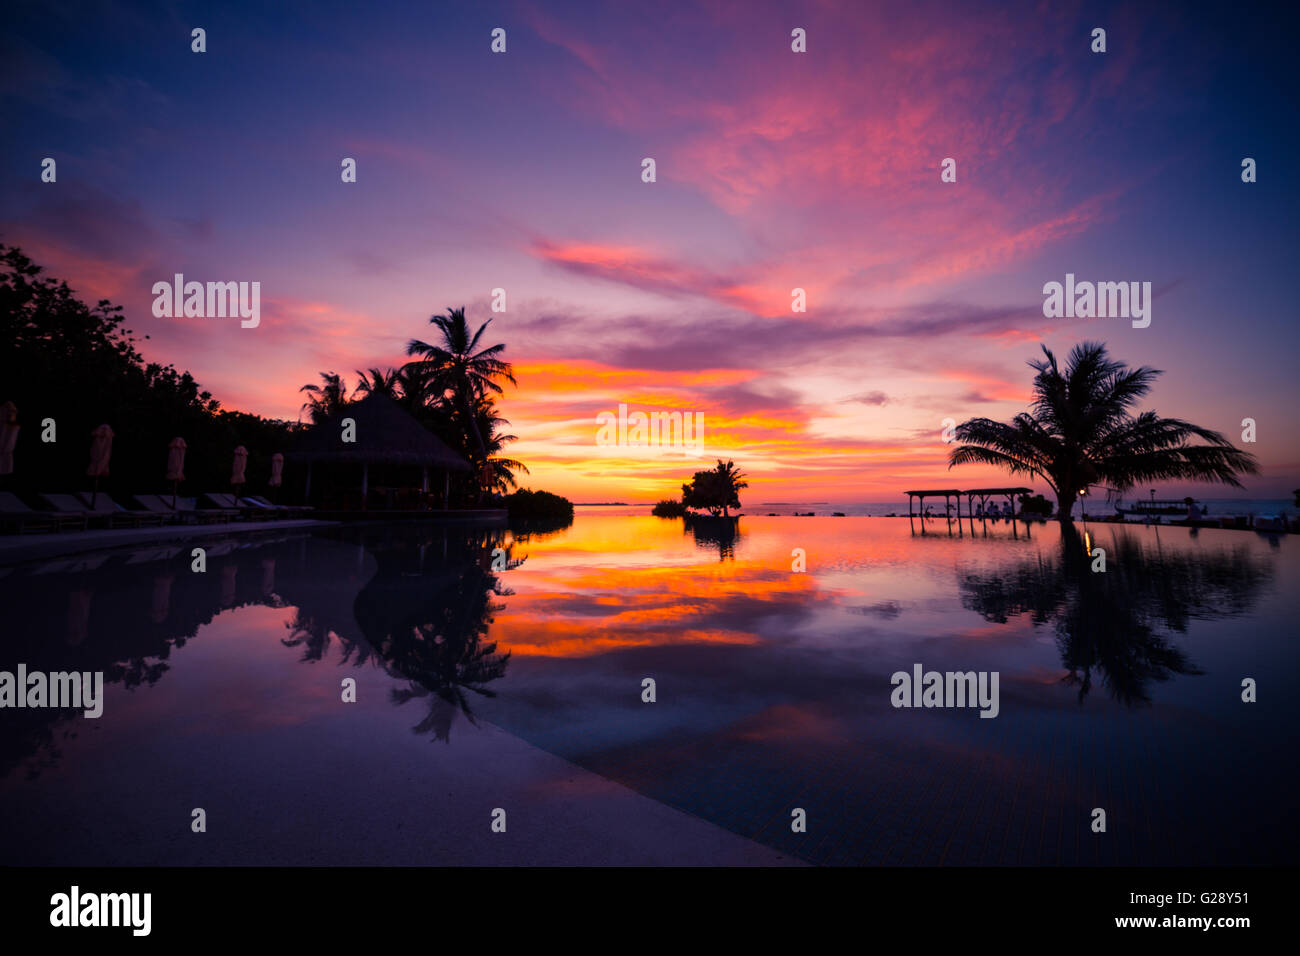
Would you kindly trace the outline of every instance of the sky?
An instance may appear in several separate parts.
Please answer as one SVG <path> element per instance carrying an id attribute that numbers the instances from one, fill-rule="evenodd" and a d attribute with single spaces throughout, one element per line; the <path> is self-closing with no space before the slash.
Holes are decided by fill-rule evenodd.
<path id="1" fill-rule="evenodd" d="M 1082 339 L 1105 341 L 1116 359 L 1165 370 L 1144 407 L 1221 431 L 1240 444 L 1243 418 L 1254 418 L 1262 472 L 1245 493 L 1273 498 L 1300 486 L 1295 271 L 1297 92 L 1283 14 L 1249 5 L 1010 3 L 664 2 L 652 4 L 535 3 L 289 4 L 84 3 L 71 10 L 18 2 L 0 39 L 0 242 L 17 246 L 88 299 L 121 303 L 147 357 L 186 368 L 227 407 L 293 420 L 318 373 L 400 365 L 408 339 L 431 337 L 429 317 L 459 306 L 505 348 L 519 381 L 499 402 L 531 485 L 584 501 L 650 501 L 675 495 L 692 472 L 730 458 L 749 476 L 748 500 L 903 501 L 903 489 L 1009 484 L 1006 474 L 976 466 L 948 470 L 945 419 L 1009 418 L 1026 407 L 1040 345 L 1063 355 Z M 257 329 L 228 318 L 154 318 L 152 286 L 178 273 L 193 281 L 260 281 L 263 313 Z M 1043 286 L 1070 273 L 1080 280 L 1151 282 L 1151 325 L 1136 329 L 1124 318 L 1044 318 Z M 600 445 L 597 417 L 620 408 L 703 415 L 699 449 Z M 1161 495 L 1236 496 L 1218 488 L 1167 483 Z M 41 182 L 43 158 L 57 159 L 57 182 Z M 1242 158 L 1256 160 L 1257 182 L 1242 183 Z M 356 159 L 356 183 L 341 181 L 343 158 Z M 206 53 L 191 51 L 193 28 L 206 30 Z M 943 159 L 956 160 L 956 182 L 940 181 Z M 506 52 L 491 52 L 493 29 L 505 29 Z M 1096 27 L 1106 29 L 1106 53 L 1091 52 Z M 793 29 L 806 31 L 806 53 L 791 50 Z M 792 289 L 805 290 L 806 312 L 792 312 Z M 642 181 L 644 158 L 655 159 L 655 182 Z M 496 288 L 505 289 L 505 312 L 490 310 Z"/>

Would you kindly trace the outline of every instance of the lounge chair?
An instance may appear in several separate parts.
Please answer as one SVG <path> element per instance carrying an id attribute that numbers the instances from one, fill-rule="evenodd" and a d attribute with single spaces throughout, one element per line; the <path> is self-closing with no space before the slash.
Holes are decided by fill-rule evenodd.
<path id="1" fill-rule="evenodd" d="M 52 511 L 39 511 L 31 508 L 11 492 L 0 492 L 0 525 L 15 527 L 19 533 L 46 531 L 57 531 L 69 528 L 84 530 L 86 526 L 86 515 L 64 514 Z"/>
<path id="2" fill-rule="evenodd" d="M 207 493 L 201 496 L 202 500 L 206 502 L 205 510 L 215 510 L 232 512 L 245 517 L 254 512 L 254 508 L 249 505 L 240 503 L 233 493 Z"/>
<path id="3" fill-rule="evenodd" d="M 102 493 L 94 494 L 82 492 L 76 496 L 92 515 L 108 515 L 110 523 L 117 522 L 126 523 L 136 527 L 147 526 L 160 526 L 165 520 L 164 516 L 148 510 L 128 510 L 118 505 L 109 495 Z M 90 505 L 94 502 L 94 508 Z"/>
<path id="4" fill-rule="evenodd" d="M 176 511 L 184 515 L 191 515 L 201 522 L 228 522 L 240 515 L 238 510 L 218 508 L 199 508 L 195 498 L 178 498 Z"/>
<path id="5" fill-rule="evenodd" d="M 73 494 L 53 493 L 54 494 L 39 494 L 40 499 L 46 503 L 50 509 L 64 515 L 74 515 L 82 517 L 89 524 L 93 520 L 98 524 L 104 527 L 113 527 L 113 514 L 107 511 L 91 510 Z M 128 523 L 123 521 L 118 523 Z"/>
<path id="6" fill-rule="evenodd" d="M 171 516 L 178 521 L 189 523 L 209 523 L 229 520 L 238 512 L 228 512 L 223 510 L 197 509 L 193 498 L 176 498 L 177 505 L 174 510 L 171 505 L 171 495 L 139 494 L 134 496 L 136 503 L 148 511 Z"/>
<path id="7" fill-rule="evenodd" d="M 133 500 L 139 508 L 162 516 L 166 520 L 174 520 L 179 521 L 180 515 L 173 509 L 168 501 L 162 496 L 155 494 L 138 494 L 133 496 Z"/>
<path id="8" fill-rule="evenodd" d="M 245 495 L 242 500 L 247 504 L 264 512 L 271 513 L 285 517 L 310 514 L 315 511 L 314 507 L 307 505 L 290 505 L 274 504 L 264 497 L 257 495 Z"/>

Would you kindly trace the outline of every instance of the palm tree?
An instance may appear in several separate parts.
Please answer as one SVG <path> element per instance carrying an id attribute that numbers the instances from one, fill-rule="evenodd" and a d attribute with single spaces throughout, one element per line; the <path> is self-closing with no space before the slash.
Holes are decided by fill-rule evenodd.
<path id="1" fill-rule="evenodd" d="M 515 435 L 502 433 L 499 427 L 510 423 L 499 415 L 490 397 L 484 397 L 476 411 L 475 419 L 478 432 L 482 435 L 487 458 L 487 483 L 489 490 L 504 494 L 518 487 L 514 472 L 519 471 L 529 475 L 529 470 L 523 462 L 500 455 L 506 445 L 519 439 Z"/>
<path id="2" fill-rule="evenodd" d="M 380 394 L 397 401 L 403 397 L 403 390 L 404 380 L 401 372 L 391 368 L 386 371 L 373 366 L 368 372 L 357 370 L 358 382 L 353 394 Z"/>
<path id="3" fill-rule="evenodd" d="M 302 406 L 302 410 L 309 410 L 313 424 L 318 424 L 328 419 L 340 411 L 347 402 L 347 387 L 341 376 L 333 372 L 321 372 L 320 376 L 324 385 L 305 384 L 299 390 L 309 394 L 308 401 Z"/>
<path id="4" fill-rule="evenodd" d="M 1035 475 L 1047 481 L 1057 496 L 1059 521 L 1071 522 L 1071 509 L 1081 491 L 1098 482 L 1122 493 L 1139 483 L 1163 480 L 1198 480 L 1242 487 L 1237 475 L 1259 473 L 1255 457 L 1233 446 L 1222 434 L 1178 419 L 1160 418 L 1153 410 L 1134 415 L 1130 408 L 1149 391 L 1159 371 L 1146 366 L 1135 368 L 1109 358 L 1103 343 L 1085 341 L 1073 347 L 1063 373 L 1054 354 L 1043 345 L 1044 359 L 1029 362 L 1036 371 L 1032 408 L 1005 424 L 984 418 L 970 419 L 956 428 L 956 436 L 963 443 L 951 452 L 949 467 L 972 462 L 1006 467 L 1012 474 Z M 1207 444 L 1191 444 L 1197 438 Z"/>
<path id="5" fill-rule="evenodd" d="M 487 461 L 489 454 L 474 410 L 489 393 L 502 394 L 500 379 L 516 385 L 511 364 L 499 358 L 505 347 L 503 343 L 480 349 L 479 342 L 491 321 L 487 320 L 471 335 L 463 308 L 448 310 L 448 315 L 434 315 L 429 320 L 442 334 L 442 344 L 430 344 L 414 338 L 407 344 L 407 356 L 418 356 L 419 360 L 411 363 L 414 372 L 425 375 L 430 383 L 432 393 L 447 397 L 461 416 L 477 448 L 479 468 Z"/>

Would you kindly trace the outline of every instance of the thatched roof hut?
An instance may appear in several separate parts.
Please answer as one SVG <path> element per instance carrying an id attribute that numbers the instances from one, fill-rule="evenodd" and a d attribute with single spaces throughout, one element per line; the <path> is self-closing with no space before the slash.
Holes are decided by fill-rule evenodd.
<path id="1" fill-rule="evenodd" d="M 422 486 L 427 493 L 429 469 L 444 472 L 444 508 L 447 500 L 447 481 L 450 471 L 467 472 L 474 470 L 469 462 L 428 430 L 416 419 L 386 396 L 372 394 L 359 401 L 346 405 L 342 411 L 324 422 L 310 426 L 285 456 L 308 465 L 306 493 L 310 498 L 312 464 L 354 463 L 362 465 L 361 486 L 362 509 L 366 507 L 370 465 L 410 465 L 422 468 Z M 344 421 L 352 419 L 350 431 L 353 441 L 344 441 Z"/>
<path id="2" fill-rule="evenodd" d="M 359 401 L 346 405 L 342 412 L 326 421 L 308 428 L 287 454 L 290 459 L 312 462 L 347 462 L 371 464 L 407 464 L 451 471 L 470 471 L 473 467 L 458 453 L 424 427 L 420 422 L 385 395 L 372 394 Z M 355 441 L 343 442 L 343 419 L 353 419 Z"/>

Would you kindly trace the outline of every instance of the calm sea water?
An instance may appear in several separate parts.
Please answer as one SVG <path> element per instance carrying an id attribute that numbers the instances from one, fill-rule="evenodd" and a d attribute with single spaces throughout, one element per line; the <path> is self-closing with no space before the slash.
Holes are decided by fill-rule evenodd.
<path id="1" fill-rule="evenodd" d="M 743 498 L 742 514 L 756 516 L 806 514 L 811 511 L 815 516 L 830 516 L 839 511 L 847 516 L 906 516 L 908 512 L 907 500 L 876 502 L 787 501 L 761 502 L 754 495 Z M 1198 504 L 1213 516 L 1232 515 L 1282 514 L 1294 517 L 1300 513 L 1293 499 L 1196 498 Z M 577 515 L 644 516 L 650 513 L 653 504 L 615 504 L 611 505 L 579 505 L 574 509 Z M 1114 515 L 1115 504 L 1108 504 L 1102 499 L 1075 505 L 1071 513 L 1077 520 L 1087 516 Z M 925 504 L 936 514 L 943 514 L 944 502 L 942 498 L 927 498 Z M 1135 499 L 1123 499 L 1122 506 L 1131 508 Z M 1006 498 L 996 500 L 1000 508 L 1005 506 Z M 966 515 L 967 503 L 962 500 L 962 514 Z M 920 505 L 914 502 L 913 509 L 919 513 Z"/>
<path id="2" fill-rule="evenodd" d="M 790 858 L 820 864 L 1256 864 L 1293 862 L 1296 853 L 1294 737 L 1299 714 L 1294 616 L 1300 569 L 1295 537 L 1244 532 L 1096 525 L 1076 537 L 1050 525 L 990 524 L 956 535 L 894 519 L 744 517 L 737 527 L 582 513 L 571 527 L 530 533 L 374 525 L 210 545 L 206 573 L 192 573 L 188 547 L 65 559 L 3 572 L 0 670 L 104 671 L 107 684 L 101 719 L 42 709 L 0 710 L 0 845 L 6 862 L 43 864 L 560 862 L 603 858 L 593 820 L 633 848 L 654 844 L 658 863 L 688 859 L 699 837 L 681 821 L 700 821 Z M 999 716 L 983 720 L 974 709 L 892 707 L 892 674 L 923 669 L 999 674 Z M 488 812 L 507 805 L 511 837 L 489 835 Z M 1258 703 L 1242 702 L 1243 679 L 1259 681 Z M 207 833 L 191 832 L 193 809 L 205 809 Z M 342 702 L 342 679 L 355 679 L 357 703 Z M 791 832 L 794 810 L 806 811 L 807 833 Z M 666 824 L 644 806 L 684 811 Z M 1106 572 L 1092 572 L 1094 548 L 1106 550 Z M 1106 811 L 1106 833 L 1090 829 L 1097 807 Z M 646 862 L 645 850 L 628 849 L 619 862 Z M 645 680 L 654 680 L 656 701 L 643 702 Z"/>

